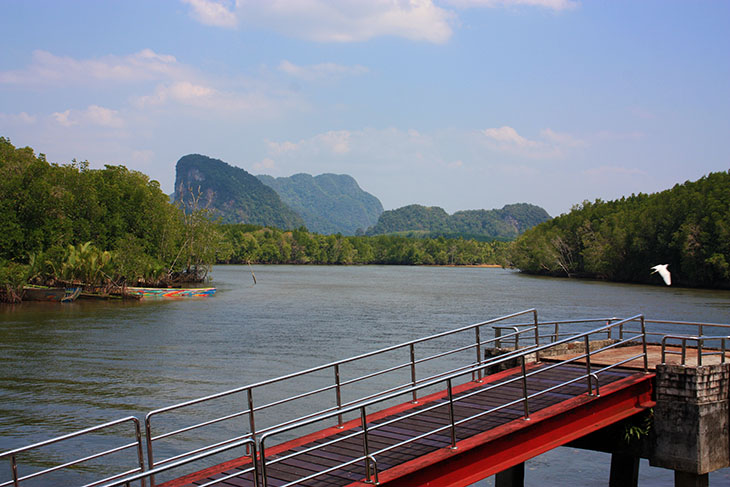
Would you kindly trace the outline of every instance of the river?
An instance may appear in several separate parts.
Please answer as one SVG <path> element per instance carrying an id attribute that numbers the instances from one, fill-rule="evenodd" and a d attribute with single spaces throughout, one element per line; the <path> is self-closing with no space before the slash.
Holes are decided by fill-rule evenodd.
<path id="1" fill-rule="evenodd" d="M 536 277 L 496 268 L 407 267 L 217 266 L 212 274 L 218 292 L 213 298 L 169 301 L 115 302 L 78 301 L 72 304 L 30 303 L 0 306 L 0 452 L 129 415 L 141 418 L 150 410 L 469 324 L 535 307 L 543 320 L 618 316 L 625 317 L 643 313 L 647 318 L 730 323 L 730 292 Z M 607 486 L 610 456 L 560 447 L 526 463 L 526 485 Z M 672 485 L 673 472 L 651 467 L 643 461 L 640 472 L 640 486 Z M 711 474 L 711 483 L 730 484 L 730 469 Z M 0 465 L 0 483 L 10 477 L 5 465 Z M 491 479 L 477 485 L 492 485 Z"/>

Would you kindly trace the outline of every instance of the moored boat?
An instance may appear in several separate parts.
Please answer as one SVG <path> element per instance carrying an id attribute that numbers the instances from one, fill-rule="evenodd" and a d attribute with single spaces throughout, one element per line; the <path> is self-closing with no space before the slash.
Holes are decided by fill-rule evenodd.
<path id="1" fill-rule="evenodd" d="M 128 294 L 132 296 L 138 296 L 143 299 L 148 298 L 176 298 L 199 297 L 206 297 L 214 295 L 216 291 L 216 288 L 155 288 L 133 287 L 127 287 L 125 291 Z"/>
<path id="2" fill-rule="evenodd" d="M 58 302 L 66 303 L 75 301 L 81 293 L 82 289 L 81 287 L 52 287 L 30 286 L 23 287 L 23 295 L 22 299 L 25 301 L 35 301 Z"/>

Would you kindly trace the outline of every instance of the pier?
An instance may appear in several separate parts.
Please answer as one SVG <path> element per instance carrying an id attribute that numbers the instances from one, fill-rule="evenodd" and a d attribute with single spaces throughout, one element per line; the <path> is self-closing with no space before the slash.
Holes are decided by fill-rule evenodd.
<path id="1" fill-rule="evenodd" d="M 648 320 L 643 315 L 541 322 L 534 308 L 276 378 L 151 411 L 142 419 L 132 416 L 19 449 L 1 453 L 0 487 L 57 483 L 67 475 L 86 477 L 76 485 L 112 487 L 130 485 L 169 487 L 198 486 L 280 487 L 291 486 L 467 486 L 495 474 L 497 487 L 522 487 L 525 461 L 564 444 L 611 453 L 611 479 L 595 479 L 613 486 L 637 486 L 639 458 L 648 458 L 652 465 L 674 470 L 676 487 L 707 486 L 709 472 L 730 466 L 730 439 L 728 431 L 730 363 L 726 363 L 726 341 L 730 339 L 730 325 Z M 119 435 L 117 444 L 44 467 L 31 465 L 46 449 L 92 436 L 96 439 Z M 99 468 L 79 469 L 89 462 L 100 462 L 109 457 L 122 458 Z M 656 329 L 681 330 L 670 335 Z"/>

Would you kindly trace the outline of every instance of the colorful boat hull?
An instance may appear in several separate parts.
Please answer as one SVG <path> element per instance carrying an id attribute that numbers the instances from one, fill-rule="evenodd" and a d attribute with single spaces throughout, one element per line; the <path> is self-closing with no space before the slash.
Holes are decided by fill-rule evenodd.
<path id="1" fill-rule="evenodd" d="M 216 288 L 189 288 L 185 289 L 179 288 L 151 288 L 130 287 L 126 288 L 126 293 L 132 296 L 138 296 L 143 299 L 154 298 L 177 298 L 200 297 L 208 297 L 214 295 L 216 291 Z"/>
<path id="2" fill-rule="evenodd" d="M 30 287 L 25 287 L 22 299 L 25 301 L 35 301 L 58 302 L 66 303 L 75 301 L 79 296 L 82 290 L 82 287 L 56 288 Z"/>

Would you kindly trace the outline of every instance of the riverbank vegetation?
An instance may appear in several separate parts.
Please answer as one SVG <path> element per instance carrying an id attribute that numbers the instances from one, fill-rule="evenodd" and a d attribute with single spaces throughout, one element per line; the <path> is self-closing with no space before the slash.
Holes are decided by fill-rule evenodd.
<path id="1" fill-rule="evenodd" d="M 229 263 L 295 264 L 373 264 L 396 265 L 461 265 L 500 264 L 504 262 L 509 244 L 504 242 L 483 242 L 474 240 L 437 238 L 433 239 L 413 238 L 388 235 L 367 237 L 361 236 L 324 235 L 308 232 L 304 227 L 291 231 L 241 224 L 221 225 L 228 250 L 222 254 L 229 256 L 222 262 Z"/>
<path id="2" fill-rule="evenodd" d="M 187 213 L 171 204 L 156 182 L 139 172 L 129 170 L 123 166 L 108 166 L 98 170 L 91 169 L 86 161 L 62 165 L 49 163 L 43 154 L 36 155 L 31 148 L 15 148 L 8 139 L 0 137 L 0 300 L 17 301 L 24 284 L 67 285 L 78 283 L 97 289 L 106 289 L 123 285 L 167 285 L 180 281 L 201 280 L 214 260 L 223 236 L 202 210 L 194 208 Z"/>
<path id="3" fill-rule="evenodd" d="M 23 286 L 30 284 L 53 286 L 83 285 L 87 290 L 104 293 L 125 286 L 170 286 L 178 283 L 203 280 L 213 263 L 461 265 L 496 264 L 503 262 L 507 244 L 458 239 L 414 239 L 398 236 L 351 237 L 310 233 L 303 227 L 290 231 L 268 227 L 240 224 L 222 224 L 214 220 L 214 215 L 201 205 L 201 190 L 178 188 L 176 204 L 172 204 L 156 182 L 139 172 L 108 164 L 104 169 L 91 169 L 86 161 L 60 165 L 48 162 L 43 154 L 36 155 L 31 148 L 15 148 L 8 139 L 0 137 L 0 301 L 14 302 L 21 298 Z"/>
<path id="4" fill-rule="evenodd" d="M 530 229 L 515 241 L 510 251 L 510 263 L 524 272 L 557 276 L 581 276 L 622 282 L 661 283 L 659 276 L 650 274 L 652 265 L 669 264 L 673 285 L 719 288 L 730 288 L 730 172 L 710 173 L 697 181 L 676 185 L 671 189 L 650 195 L 640 194 L 606 202 L 598 200 L 574 207 L 572 211 Z"/>

